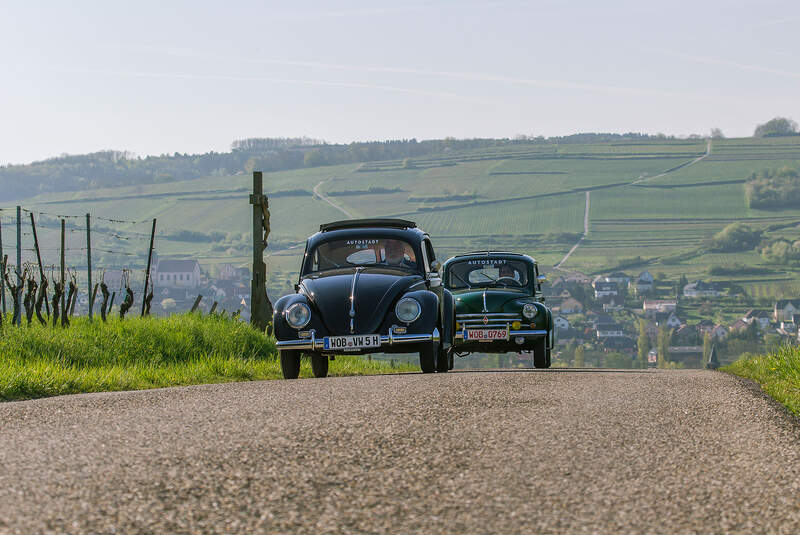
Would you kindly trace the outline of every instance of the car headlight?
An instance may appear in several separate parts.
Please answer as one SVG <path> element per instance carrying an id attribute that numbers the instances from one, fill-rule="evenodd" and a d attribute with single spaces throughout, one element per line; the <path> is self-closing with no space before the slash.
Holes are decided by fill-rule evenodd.
<path id="1" fill-rule="evenodd" d="M 537 307 L 535 305 L 528 303 L 523 306 L 522 312 L 523 316 L 527 319 L 533 319 L 537 315 L 538 311 Z"/>
<path id="2" fill-rule="evenodd" d="M 399 320 L 405 323 L 410 323 L 418 319 L 421 314 L 421 307 L 418 301 L 412 298 L 402 298 L 397 304 L 395 308 L 395 314 Z"/>
<path id="3" fill-rule="evenodd" d="M 304 327 L 309 323 L 311 316 L 311 309 L 304 303 L 295 303 L 286 309 L 285 314 L 285 319 L 290 326 L 296 329 L 300 329 Z"/>

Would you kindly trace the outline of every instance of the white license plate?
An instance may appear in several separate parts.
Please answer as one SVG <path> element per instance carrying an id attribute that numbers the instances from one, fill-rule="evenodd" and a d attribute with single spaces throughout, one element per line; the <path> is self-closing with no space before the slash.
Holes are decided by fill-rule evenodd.
<path id="1" fill-rule="evenodd" d="M 333 351 L 337 350 L 341 350 L 345 351 L 349 350 L 369 348 L 378 348 L 381 344 L 381 337 L 377 334 L 371 334 L 369 335 L 337 336 L 329 337 L 324 337 L 324 349 Z"/>
<path id="2" fill-rule="evenodd" d="M 508 340 L 508 329 L 468 329 L 466 331 L 465 340 L 489 341 L 496 340 Z"/>

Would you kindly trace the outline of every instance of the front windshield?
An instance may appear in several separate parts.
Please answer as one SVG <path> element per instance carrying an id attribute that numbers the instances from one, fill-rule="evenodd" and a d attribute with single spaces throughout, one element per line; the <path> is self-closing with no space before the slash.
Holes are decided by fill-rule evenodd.
<path id="1" fill-rule="evenodd" d="M 496 258 L 485 258 L 461 261 L 448 265 L 447 288 L 452 289 L 497 287 L 508 288 L 521 288 L 528 285 L 528 264 L 520 260 L 515 260 Z"/>
<path id="2" fill-rule="evenodd" d="M 305 272 L 315 272 L 360 266 L 376 266 L 394 269 L 417 270 L 418 262 L 412 244 L 399 239 L 387 238 L 366 238 L 334 240 L 322 243 L 310 251 L 310 264 Z"/>

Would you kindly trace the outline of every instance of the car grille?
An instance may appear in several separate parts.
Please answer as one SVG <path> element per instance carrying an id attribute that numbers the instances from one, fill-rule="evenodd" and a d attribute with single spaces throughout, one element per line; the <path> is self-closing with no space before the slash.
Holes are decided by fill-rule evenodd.
<path id="1" fill-rule="evenodd" d="M 513 313 L 482 313 L 480 314 L 456 314 L 456 320 L 461 329 L 468 328 L 506 328 L 511 323 L 515 321 L 522 321 L 521 315 Z M 483 322 L 486 317 L 486 323 Z"/>

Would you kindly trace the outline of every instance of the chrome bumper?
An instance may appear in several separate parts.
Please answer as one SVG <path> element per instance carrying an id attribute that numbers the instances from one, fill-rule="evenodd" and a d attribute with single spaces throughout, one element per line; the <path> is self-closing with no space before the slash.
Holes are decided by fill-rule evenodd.
<path id="1" fill-rule="evenodd" d="M 440 334 L 437 328 L 430 334 L 395 334 L 391 328 L 388 335 L 381 335 L 381 347 L 386 346 L 392 346 L 398 344 L 403 344 L 427 342 L 440 342 Z M 309 339 L 277 341 L 276 346 L 280 349 L 289 349 L 319 351 L 324 349 L 324 339 L 317 339 L 313 330 Z"/>
<path id="2" fill-rule="evenodd" d="M 522 336 L 522 337 L 529 336 L 539 336 L 548 334 L 548 330 L 508 330 L 508 337 L 504 340 L 501 339 L 500 341 L 510 341 L 512 338 Z M 455 333 L 454 339 L 457 340 L 464 341 L 465 337 L 465 332 L 466 331 L 462 330 Z M 469 341 L 478 341 L 476 340 L 466 340 Z M 493 341 L 498 341 L 496 340 L 490 340 Z"/>

